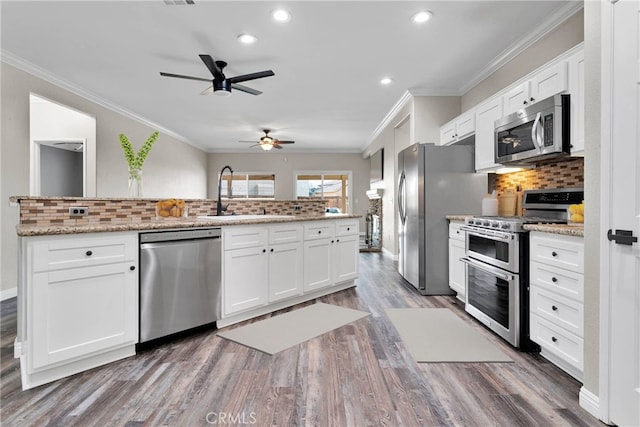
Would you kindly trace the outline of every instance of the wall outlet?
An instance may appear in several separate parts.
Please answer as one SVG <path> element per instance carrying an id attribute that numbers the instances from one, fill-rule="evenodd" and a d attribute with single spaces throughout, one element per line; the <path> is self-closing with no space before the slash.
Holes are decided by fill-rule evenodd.
<path id="1" fill-rule="evenodd" d="M 83 216 L 87 216 L 89 211 L 89 207 L 70 207 L 69 210 L 69 215 L 72 217 Z"/>
<path id="2" fill-rule="evenodd" d="M 293 206 L 294 210 L 294 211 L 298 211 L 302 210 L 302 206 L 300 205 L 295 205 Z"/>

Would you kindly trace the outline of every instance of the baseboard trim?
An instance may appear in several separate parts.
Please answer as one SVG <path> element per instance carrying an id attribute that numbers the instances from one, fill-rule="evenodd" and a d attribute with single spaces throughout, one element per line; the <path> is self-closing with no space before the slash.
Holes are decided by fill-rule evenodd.
<path id="1" fill-rule="evenodd" d="M 582 386 L 579 393 L 579 405 L 589 413 L 593 416 L 598 419 L 600 418 L 599 397 L 594 394 Z"/>
<path id="2" fill-rule="evenodd" d="M 12 288 L 0 291 L 0 301 L 3 301 L 17 296 L 17 287 L 13 287 L 15 288 Z"/>

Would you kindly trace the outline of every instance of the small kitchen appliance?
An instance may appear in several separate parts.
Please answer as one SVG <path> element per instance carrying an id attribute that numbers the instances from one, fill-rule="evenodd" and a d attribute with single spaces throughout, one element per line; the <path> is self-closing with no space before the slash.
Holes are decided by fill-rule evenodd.
<path id="1" fill-rule="evenodd" d="M 466 233 L 465 257 L 461 259 L 467 266 L 467 288 L 465 310 L 515 347 L 525 351 L 535 350 L 538 346 L 529 339 L 529 232 L 522 227 L 526 224 L 539 223 L 567 223 L 566 209 L 571 204 L 580 203 L 584 197 L 583 188 L 577 189 L 559 189 L 529 190 L 524 192 L 524 200 L 525 216 L 479 216 L 467 218 L 462 228 Z"/>

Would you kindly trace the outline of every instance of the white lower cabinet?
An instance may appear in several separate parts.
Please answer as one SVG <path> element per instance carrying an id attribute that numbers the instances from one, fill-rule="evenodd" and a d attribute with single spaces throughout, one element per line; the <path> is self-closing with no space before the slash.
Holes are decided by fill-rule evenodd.
<path id="1" fill-rule="evenodd" d="M 582 380 L 583 371 L 584 303 L 583 299 L 584 269 L 584 243 L 581 237 L 559 235 L 537 232 L 530 232 L 530 338 L 540 346 L 542 355 L 577 379 Z"/>
<path id="2" fill-rule="evenodd" d="M 134 232 L 33 237 L 22 238 L 20 253 L 22 269 L 20 273 L 19 302 L 20 313 L 16 351 L 21 360 L 23 390 L 135 354 L 138 333 L 138 234 Z"/>
<path id="3" fill-rule="evenodd" d="M 464 302 L 466 298 L 466 265 L 460 259 L 465 256 L 465 233 L 459 228 L 464 224 L 459 221 L 451 221 L 449 225 L 449 287 L 456 292 L 456 297 L 460 300 Z"/>

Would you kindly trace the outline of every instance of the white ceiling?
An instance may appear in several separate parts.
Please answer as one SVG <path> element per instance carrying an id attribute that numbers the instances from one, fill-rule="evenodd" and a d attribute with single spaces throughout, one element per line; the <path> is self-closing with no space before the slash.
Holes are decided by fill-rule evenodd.
<path id="1" fill-rule="evenodd" d="M 491 70 L 581 8 L 582 1 L 257 1 L 196 1 L 195 5 L 167 5 L 164 0 L 144 1 L 1 1 L 2 60 L 45 78 L 103 104 L 132 115 L 169 134 L 210 152 L 260 150 L 238 140 L 258 140 L 264 127 L 272 130 L 272 136 L 284 140 L 295 140 L 297 144 L 285 146 L 286 152 L 360 152 L 369 144 L 378 126 L 406 92 L 418 95 L 460 95 L 487 76 Z M 209 86 L 206 82 L 161 77 L 159 71 L 207 78 L 211 75 L 197 55 L 207 54 L 230 63 L 224 71 L 227 77 L 270 69 L 276 76 L 242 83 L 264 92 L 259 97 L 236 91 L 228 98 L 199 94 Z M 292 20 L 285 24 L 272 21 L 270 12 L 281 5 L 292 13 Z M 427 8 L 435 14 L 430 21 L 419 26 L 409 21 L 412 13 Z M 236 36 L 247 31 L 259 39 L 251 46 L 238 44 Z M 385 87 L 378 83 L 383 76 L 392 77 L 393 83 Z"/>

